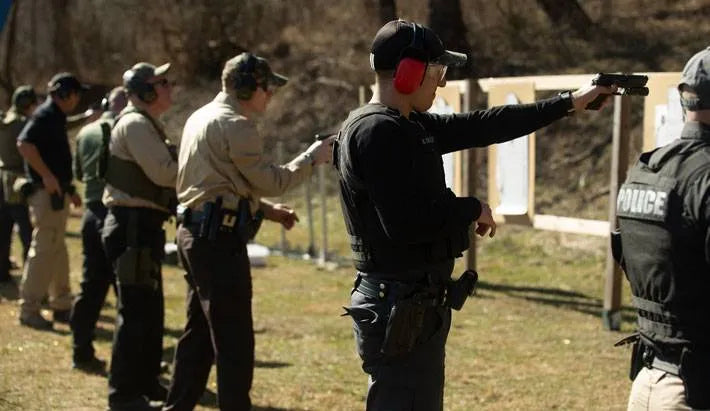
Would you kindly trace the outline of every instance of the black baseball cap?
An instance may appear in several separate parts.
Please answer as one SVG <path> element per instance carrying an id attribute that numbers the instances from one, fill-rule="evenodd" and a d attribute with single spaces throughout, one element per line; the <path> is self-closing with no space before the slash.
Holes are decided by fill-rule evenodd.
<path id="1" fill-rule="evenodd" d="M 23 85 L 16 88 L 12 96 L 12 105 L 20 110 L 24 110 L 32 104 L 37 102 L 38 98 L 32 86 L 28 85 Z"/>
<path id="2" fill-rule="evenodd" d="M 81 83 L 74 75 L 68 72 L 63 72 L 54 75 L 51 79 L 48 84 L 48 88 L 49 92 L 55 92 L 60 90 L 67 91 L 72 91 L 81 92 L 89 89 L 90 87 Z"/>
<path id="3" fill-rule="evenodd" d="M 403 20 L 394 20 L 385 24 L 377 33 L 372 41 L 370 60 L 372 70 L 394 70 L 402 57 L 412 57 L 422 61 L 449 66 L 463 66 L 466 62 L 468 57 L 464 54 L 446 50 L 437 34 L 427 27 Z M 415 41 L 415 29 L 416 35 L 421 40 Z"/>

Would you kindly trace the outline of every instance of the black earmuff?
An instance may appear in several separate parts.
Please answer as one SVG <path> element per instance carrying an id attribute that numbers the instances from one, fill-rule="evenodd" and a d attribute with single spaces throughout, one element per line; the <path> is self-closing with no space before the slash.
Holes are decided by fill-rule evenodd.
<path id="1" fill-rule="evenodd" d="M 149 104 L 157 99 L 157 94 L 154 85 L 137 78 L 136 78 L 134 70 L 129 70 L 124 73 L 124 84 L 127 90 L 137 96 L 142 101 Z"/>
<path id="2" fill-rule="evenodd" d="M 424 49 L 424 29 L 416 23 L 412 22 L 413 33 L 410 45 L 402 51 L 398 64 L 395 71 L 393 82 L 395 89 L 402 94 L 411 94 L 422 84 L 427 66 L 426 52 Z"/>
<path id="3" fill-rule="evenodd" d="M 246 60 L 241 62 L 234 77 L 234 90 L 235 88 L 237 98 L 243 100 L 249 100 L 256 90 L 258 85 L 254 76 L 254 72 L 256 67 L 257 59 L 252 53 L 246 53 L 247 57 Z"/>

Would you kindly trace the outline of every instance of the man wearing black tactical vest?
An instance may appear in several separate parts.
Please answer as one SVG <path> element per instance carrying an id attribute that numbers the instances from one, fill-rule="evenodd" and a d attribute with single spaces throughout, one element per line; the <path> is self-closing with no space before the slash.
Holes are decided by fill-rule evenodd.
<path id="1" fill-rule="evenodd" d="M 430 29 L 414 23 L 399 20 L 387 23 L 377 33 L 372 44 L 370 60 L 376 75 L 374 95 L 368 104 L 351 112 L 336 141 L 334 162 L 340 176 L 341 199 L 346 226 L 350 236 L 357 276 L 346 313 L 352 317 L 356 343 L 364 371 L 369 375 L 367 410 L 443 410 L 444 354 L 451 317 L 450 307 L 461 308 L 445 297 L 455 259 L 468 247 L 469 226 L 476 221 L 476 234 L 493 236 L 496 228 L 489 206 L 473 197 L 457 198 L 445 184 L 441 155 L 453 151 L 507 141 L 529 133 L 584 107 L 602 93 L 610 93 L 614 89 L 590 86 L 531 104 L 505 106 L 459 114 L 437 115 L 425 112 L 431 107 L 437 87 L 445 86 L 446 67 L 465 64 L 466 55 L 445 50 L 438 36 Z"/>
<path id="2" fill-rule="evenodd" d="M 710 409 L 710 286 L 710 136 L 710 47 L 694 55 L 686 64 L 678 87 L 685 116 L 685 123 L 678 139 L 653 151 L 642 153 L 638 161 L 630 170 L 617 198 L 617 213 L 620 229 L 611 236 L 614 256 L 624 269 L 631 286 L 632 302 L 637 311 L 637 333 L 621 342 L 634 342 L 630 376 L 633 381 L 628 404 L 628 410 L 669 409 Z"/>
<path id="3" fill-rule="evenodd" d="M 110 151 L 104 176 L 106 181 L 103 200 L 109 211 L 104 222 L 102 240 L 106 254 L 113 267 L 118 291 L 118 308 L 109 379 L 109 407 L 113 410 L 136 410 L 157 409 L 159 405 L 151 401 L 164 400 L 168 391 L 159 382 L 164 316 L 161 263 L 164 252 L 165 236 L 162 225 L 175 211 L 176 202 L 175 187 L 177 168 L 175 153 L 157 119 L 172 106 L 172 84 L 166 76 L 170 66 L 168 62 L 158 67 L 143 62 L 135 65 L 123 74 L 123 84 L 129 99 L 129 104 L 117 117 L 111 134 Z"/>
<path id="4" fill-rule="evenodd" d="M 38 98 L 33 88 L 28 85 L 22 85 L 15 90 L 12 97 L 12 107 L 4 114 L 0 128 L 0 187 L 2 194 L 0 201 L 0 282 L 10 280 L 9 271 L 11 267 L 10 258 L 11 239 L 13 230 L 13 225 L 17 224 L 23 249 L 23 261 L 26 260 L 30 245 L 32 234 L 32 228 L 27 201 L 19 189 L 25 180 L 24 161 L 17 148 L 17 138 L 37 106 Z"/>
<path id="5" fill-rule="evenodd" d="M 102 229 L 107 210 L 102 201 L 105 183 L 100 170 L 110 140 L 111 130 L 115 117 L 125 108 L 127 101 L 124 87 L 115 87 L 102 102 L 103 113 L 100 118 L 83 127 L 78 133 L 73 166 L 75 177 L 85 184 L 84 199 L 84 212 L 81 223 L 82 254 L 83 258 L 81 289 L 73 304 L 70 321 L 73 340 L 73 349 L 72 364 L 73 368 L 91 373 L 104 373 L 105 361 L 96 358 L 93 343 L 95 326 L 110 285 L 115 284 L 113 270 L 106 256 L 101 241 Z"/>
<path id="6" fill-rule="evenodd" d="M 54 312 L 53 321 L 68 322 L 72 299 L 69 282 L 69 264 L 65 236 L 67 218 L 69 213 L 68 199 L 77 207 L 81 205 L 81 199 L 74 191 L 71 163 L 72 159 L 67 133 L 67 114 L 73 111 L 79 102 L 82 91 L 86 88 L 71 73 L 60 73 L 52 77 L 48 85 L 49 96 L 36 110 L 18 137 L 18 150 L 24 159 L 26 175 L 33 190 L 27 197 L 34 226 L 33 237 L 27 261 L 24 267 L 21 292 L 20 324 L 34 328 L 52 329 L 52 322 L 45 320 L 40 313 L 41 301 L 48 293 L 50 307 Z"/>

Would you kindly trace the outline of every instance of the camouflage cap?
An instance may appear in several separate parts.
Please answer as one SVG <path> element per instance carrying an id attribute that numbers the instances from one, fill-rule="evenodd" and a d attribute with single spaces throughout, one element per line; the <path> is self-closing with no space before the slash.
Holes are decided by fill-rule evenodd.
<path id="1" fill-rule="evenodd" d="M 140 90 L 142 86 L 148 84 L 150 79 L 154 77 L 166 74 L 170 68 L 170 63 L 166 63 L 157 67 L 147 62 L 139 62 L 132 67 L 123 74 L 123 85 L 128 91 L 133 92 Z"/>
<path id="2" fill-rule="evenodd" d="M 697 99 L 681 99 L 684 108 L 693 111 L 705 109 L 710 109 L 710 47 L 709 47 L 697 53 L 692 57 L 688 61 L 683 69 L 679 86 L 686 85 L 694 91 L 698 97 Z"/>
<path id="3" fill-rule="evenodd" d="M 287 84 L 288 78 L 272 71 L 267 60 L 250 53 L 244 52 L 226 62 L 222 74 L 223 87 L 227 89 L 236 91 L 237 98 L 245 100 L 249 99 L 258 85 L 266 90 L 271 86 L 279 87 Z"/>
<path id="4" fill-rule="evenodd" d="M 28 85 L 23 85 L 16 88 L 12 96 L 12 106 L 18 110 L 23 111 L 27 108 L 32 104 L 37 102 L 37 96 L 32 86 Z"/>

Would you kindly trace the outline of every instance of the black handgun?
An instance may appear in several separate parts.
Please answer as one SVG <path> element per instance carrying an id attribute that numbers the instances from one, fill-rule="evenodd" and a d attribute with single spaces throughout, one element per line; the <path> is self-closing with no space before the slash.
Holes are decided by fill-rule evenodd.
<path id="1" fill-rule="evenodd" d="M 609 86 L 616 85 L 618 88 L 614 95 L 629 95 L 646 96 L 649 94 L 649 90 L 646 86 L 648 79 L 646 75 L 624 74 L 620 74 L 598 73 L 592 80 L 592 85 Z M 587 105 L 585 109 L 592 110 L 598 110 L 608 94 L 601 94 Z"/>

